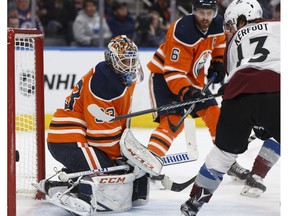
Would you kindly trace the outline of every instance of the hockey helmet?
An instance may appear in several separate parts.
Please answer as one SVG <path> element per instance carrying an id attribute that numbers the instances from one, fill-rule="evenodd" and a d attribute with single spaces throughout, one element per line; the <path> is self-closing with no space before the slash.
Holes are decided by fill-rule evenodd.
<path id="1" fill-rule="evenodd" d="M 192 0 L 192 13 L 194 13 L 195 9 L 199 8 L 204 9 L 213 9 L 215 12 L 214 18 L 217 15 L 218 11 L 217 0 Z"/>
<path id="2" fill-rule="evenodd" d="M 236 29 L 237 31 L 237 21 L 238 17 L 242 15 L 245 16 L 247 21 L 251 21 L 262 18 L 263 11 L 260 5 L 257 0 L 234 0 L 234 1 L 230 3 L 225 12 L 224 16 L 225 24 L 225 28 L 228 30 L 233 27 L 235 31 Z"/>
<path id="3" fill-rule="evenodd" d="M 192 5 L 194 9 L 197 8 L 212 9 L 216 9 L 217 7 L 217 1 L 215 0 L 192 0 Z"/>
<path id="4" fill-rule="evenodd" d="M 132 82 L 135 78 L 136 76 L 136 72 L 139 65 L 139 57 L 138 48 L 136 44 L 130 39 L 125 35 L 120 35 L 111 39 L 111 40 L 108 45 L 108 50 L 104 52 L 105 58 L 105 60 L 108 65 L 114 69 L 114 70 L 120 78 L 123 84 L 127 85 L 125 86 L 130 86 Z"/>

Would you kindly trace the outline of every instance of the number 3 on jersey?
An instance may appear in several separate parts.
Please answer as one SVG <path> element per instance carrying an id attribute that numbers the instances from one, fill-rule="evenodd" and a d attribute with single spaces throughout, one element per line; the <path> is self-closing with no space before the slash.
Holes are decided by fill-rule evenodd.
<path id="1" fill-rule="evenodd" d="M 267 38 L 267 36 L 261 36 L 263 37 L 259 37 L 251 38 L 250 40 L 250 44 L 257 43 L 256 47 L 254 51 L 254 56 L 258 54 L 260 54 L 261 55 L 257 58 L 252 58 L 247 62 L 261 62 L 265 61 L 268 55 L 269 53 L 270 55 L 269 49 L 268 51 L 265 47 L 264 49 L 263 47 Z M 242 48 L 242 44 L 240 44 L 237 48 L 238 57 L 237 66 L 238 68 L 241 64 L 241 62 L 244 58 Z"/>

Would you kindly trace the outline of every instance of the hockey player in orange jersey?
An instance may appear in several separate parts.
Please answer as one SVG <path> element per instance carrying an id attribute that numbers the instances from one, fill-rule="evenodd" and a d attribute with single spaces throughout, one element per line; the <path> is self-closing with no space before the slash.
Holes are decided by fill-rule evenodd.
<path id="1" fill-rule="evenodd" d="M 78 179 L 62 177 L 68 175 L 56 173 L 61 181 L 53 181 L 49 178 L 33 184 L 37 189 L 47 195 L 48 201 L 77 215 L 91 215 L 97 212 L 127 211 L 135 204 L 142 205 L 147 203 L 149 196 L 148 190 L 149 180 L 146 174 L 159 174 L 163 164 L 150 151 L 134 142 L 125 142 L 122 138 L 129 133 L 129 119 L 110 121 L 105 121 L 97 115 L 96 109 L 105 114 L 114 117 L 128 114 L 131 109 L 133 93 L 138 77 L 143 80 L 143 74 L 139 60 L 138 48 L 134 42 L 123 34 L 114 38 L 109 42 L 108 49 L 105 53 L 105 61 L 100 62 L 81 78 L 65 101 L 65 108 L 57 109 L 53 116 L 48 133 L 47 142 L 48 148 L 53 157 L 64 166 L 65 170 L 70 176 L 76 173 L 80 174 Z M 103 175 L 103 170 L 122 167 L 127 167 L 116 173 L 110 171 L 109 175 Z M 90 175 L 100 169 L 100 176 Z M 141 155 L 136 152 L 139 148 L 143 148 Z M 142 164 L 148 164 L 147 168 Z"/>
<path id="2" fill-rule="evenodd" d="M 129 123 L 127 119 L 109 122 L 103 122 L 94 117 L 89 108 L 91 104 L 95 104 L 105 113 L 111 116 L 129 114 L 131 107 L 131 100 L 136 83 L 135 78 L 137 68 L 139 63 L 138 48 L 131 40 L 126 37 L 119 36 L 112 40 L 108 46 L 108 51 L 105 52 L 105 61 L 100 62 L 87 73 L 82 78 L 76 85 L 71 94 L 65 99 L 65 108 L 57 109 L 53 116 L 50 126 L 47 139 L 48 147 L 53 157 L 74 172 L 110 166 L 113 166 L 113 160 L 121 156 L 119 142 L 122 133 Z M 73 154 L 78 155 L 78 151 L 82 152 L 85 159 L 69 160 L 69 158 L 73 158 Z M 63 157 L 63 152 L 69 152 L 72 154 L 68 157 Z M 75 152 L 69 150 L 74 147 Z"/>
<path id="3" fill-rule="evenodd" d="M 226 38 L 223 29 L 223 18 L 217 14 L 217 5 L 216 0 L 192 0 L 193 14 L 184 16 L 172 24 L 167 33 L 166 40 L 157 50 L 152 59 L 147 65 L 151 72 L 149 83 L 150 87 L 150 95 L 153 107 L 157 107 L 168 104 L 202 97 L 201 91 L 204 85 L 205 77 L 204 66 L 211 55 L 212 59 L 208 71 L 208 79 L 211 78 L 213 73 L 218 74 L 214 82 L 217 83 L 222 82 L 225 76 L 223 61 L 223 57 L 226 44 Z M 148 148 L 162 157 L 169 149 L 173 141 L 182 130 L 184 124 L 175 132 L 169 127 L 169 120 L 174 126 L 178 123 L 184 113 L 184 108 L 179 108 L 169 112 L 155 113 L 153 117 L 155 121 L 159 123 L 158 127 L 153 131 L 148 144 Z M 200 116 L 209 129 L 213 142 L 215 141 L 216 126 L 220 111 L 217 103 L 214 99 L 201 103 L 197 103 L 191 114 L 195 118 Z M 207 90 L 206 95 L 211 95 L 211 91 Z"/>

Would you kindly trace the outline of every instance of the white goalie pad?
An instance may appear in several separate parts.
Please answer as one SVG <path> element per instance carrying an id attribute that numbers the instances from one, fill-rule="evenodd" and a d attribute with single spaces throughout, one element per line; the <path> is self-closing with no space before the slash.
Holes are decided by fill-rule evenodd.
<path id="1" fill-rule="evenodd" d="M 107 175 L 92 177 L 93 182 L 84 180 L 80 180 L 82 184 L 87 184 L 91 185 L 93 194 L 91 201 L 91 206 L 93 207 L 94 211 L 98 213 L 103 212 L 103 213 L 108 212 L 121 212 L 130 210 L 132 206 L 133 183 L 135 179 L 135 175 L 132 173 L 128 174 L 118 175 Z"/>
<path id="2" fill-rule="evenodd" d="M 47 201 L 68 211 L 76 214 L 82 216 L 90 216 L 92 212 L 92 208 L 91 205 L 90 205 L 84 201 L 75 197 L 71 194 L 70 193 L 66 193 L 56 192 L 50 199 L 48 196 Z"/>
<path id="3" fill-rule="evenodd" d="M 151 152 L 136 139 L 133 135 L 130 129 L 127 128 L 123 133 L 120 142 L 120 148 L 123 155 L 128 159 L 128 163 L 133 166 L 137 166 L 138 167 L 145 172 L 148 173 L 153 176 L 158 176 L 160 173 L 163 166 L 163 162 L 162 159 Z"/>

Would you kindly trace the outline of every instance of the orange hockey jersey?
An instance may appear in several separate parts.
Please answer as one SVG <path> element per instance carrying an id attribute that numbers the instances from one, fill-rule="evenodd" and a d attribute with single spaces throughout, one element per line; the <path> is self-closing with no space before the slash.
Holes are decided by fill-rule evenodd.
<path id="1" fill-rule="evenodd" d="M 70 96 L 67 97 L 65 103 L 65 109 L 57 109 L 53 116 L 48 133 L 47 142 L 60 143 L 79 142 L 86 143 L 103 151 L 112 159 L 114 159 L 121 156 L 119 143 L 122 133 L 127 126 L 128 120 L 126 119 L 108 122 L 104 122 L 96 118 L 88 111 L 87 107 L 91 104 L 95 104 L 108 115 L 115 116 L 125 115 L 129 113 L 131 109 L 132 97 L 136 82 L 133 82 L 130 87 L 123 85 L 116 73 L 107 66 L 105 62 L 101 62 L 93 68 L 85 75 L 81 79 L 74 88 Z"/>
<path id="2" fill-rule="evenodd" d="M 202 89 L 204 85 L 205 76 L 204 71 L 204 66 L 210 54 L 212 58 L 218 58 L 223 59 L 224 51 L 226 46 L 225 35 L 223 28 L 223 18 L 217 15 L 213 20 L 206 35 L 204 34 L 196 27 L 194 15 L 187 15 L 173 23 L 169 29 L 166 36 L 166 40 L 157 50 L 152 59 L 147 66 L 152 73 L 162 73 L 170 89 L 174 94 L 178 95 L 179 91 L 184 87 L 193 85 L 195 88 Z"/>

